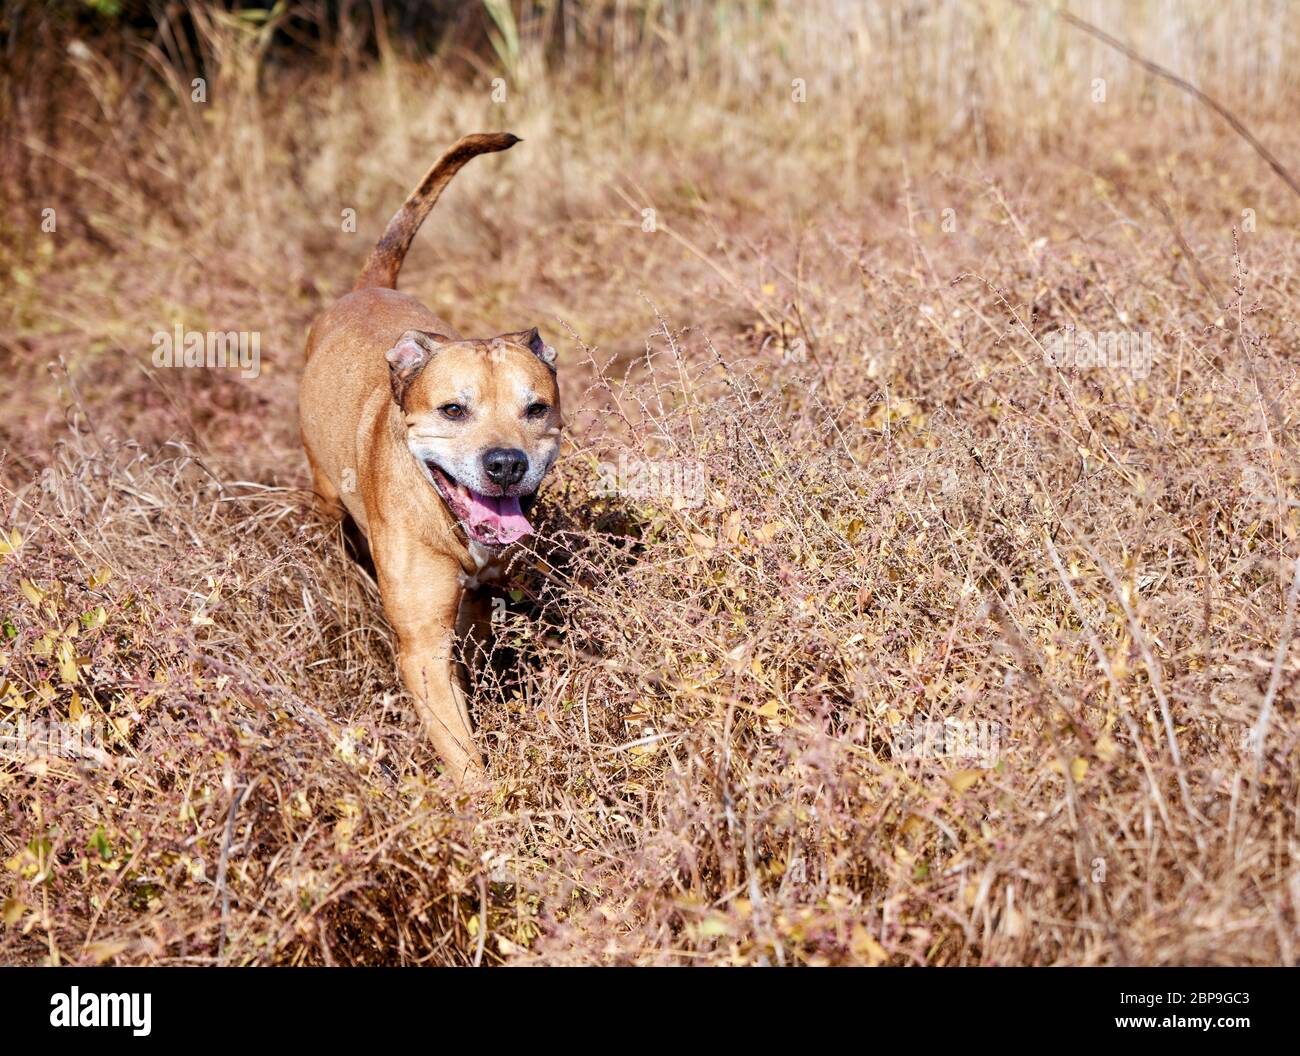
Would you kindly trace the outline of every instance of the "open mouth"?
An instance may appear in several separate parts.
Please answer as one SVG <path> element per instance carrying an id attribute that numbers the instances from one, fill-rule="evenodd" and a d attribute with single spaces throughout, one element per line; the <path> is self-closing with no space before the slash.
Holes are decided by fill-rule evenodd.
<path id="1" fill-rule="evenodd" d="M 489 496 L 473 491 L 457 481 L 430 460 L 426 462 L 440 494 L 471 540 L 487 545 L 505 546 L 531 534 L 533 530 L 525 514 L 536 501 L 536 493 L 525 496 Z"/>

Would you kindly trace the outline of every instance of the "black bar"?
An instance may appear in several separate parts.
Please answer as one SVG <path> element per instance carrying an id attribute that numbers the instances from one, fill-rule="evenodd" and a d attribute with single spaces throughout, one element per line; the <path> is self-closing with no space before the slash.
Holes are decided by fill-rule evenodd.
<path id="1" fill-rule="evenodd" d="M 614 1014 L 639 1038 L 655 1022 L 667 1032 L 661 1043 L 672 1045 L 674 1020 L 697 1042 L 701 1032 L 725 1034 L 731 1043 L 747 1035 L 769 1045 L 779 1032 L 873 1036 L 913 1036 L 915 1045 L 982 1039 L 1049 1045 L 1105 1040 L 1173 1040 L 1219 1046 L 1293 1033 L 1296 975 L 1288 969 L 1175 968 L 1147 969 L 848 969 L 837 971 L 695 969 L 692 973 L 593 971 L 491 972 L 462 969 L 126 969 L 0 969 L 0 990 L 9 1009 L 6 1041 L 93 1040 L 110 1034 L 129 1044 L 312 1042 L 373 1044 L 414 1032 L 435 1045 L 469 1033 L 521 1041 L 557 1030 L 574 1039 Z M 79 1002 L 78 1023 L 92 1014 L 143 1021 L 143 995 L 149 994 L 147 1035 L 137 1036 L 138 1026 L 52 1025 L 51 1018 L 66 1020 L 75 986 Z M 118 998 L 105 1005 L 98 995 L 138 995 L 134 1006 Z"/>

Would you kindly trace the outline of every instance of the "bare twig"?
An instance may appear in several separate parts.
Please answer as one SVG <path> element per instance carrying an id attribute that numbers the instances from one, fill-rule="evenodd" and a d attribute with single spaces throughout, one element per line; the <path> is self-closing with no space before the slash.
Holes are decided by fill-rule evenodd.
<path id="1" fill-rule="evenodd" d="M 1053 13 L 1062 20 L 1117 51 L 1153 75 L 1165 80 L 1189 94 L 1216 113 L 1259 154 L 1296 195 L 1300 197 L 1300 183 L 1271 151 L 1224 105 L 1185 79 L 1163 66 L 1144 57 L 1128 45 L 1089 22 L 1063 9 L 1054 9 Z M 1026 0 L 1014 0 L 1024 10 L 1040 10 L 1037 6 Z"/>
<path id="2" fill-rule="evenodd" d="M 251 782 L 236 787 L 228 814 L 225 835 L 219 857 L 216 884 L 221 904 L 221 910 L 217 959 L 220 964 L 224 956 L 229 910 L 229 894 L 226 883 L 229 853 L 233 840 L 236 815 L 242 800 L 257 782 L 258 778 L 254 778 Z"/>
<path id="3" fill-rule="evenodd" d="M 1264 747 L 1271 719 L 1272 707 L 1280 682 L 1282 667 L 1290 646 L 1297 602 L 1300 592 L 1300 560 L 1297 560 L 1290 590 L 1288 596 L 1286 614 L 1281 631 L 1269 681 L 1258 719 L 1250 734 L 1255 756 L 1257 774 L 1262 768 Z"/>

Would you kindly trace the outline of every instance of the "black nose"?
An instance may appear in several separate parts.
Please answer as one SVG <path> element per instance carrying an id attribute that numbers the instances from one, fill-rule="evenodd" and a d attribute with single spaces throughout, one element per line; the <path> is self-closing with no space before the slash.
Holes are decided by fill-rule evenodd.
<path id="1" fill-rule="evenodd" d="M 528 470 L 528 458 L 524 452 L 518 449 L 494 448 L 488 450 L 483 454 L 482 459 L 485 473 L 492 482 L 504 488 L 508 488 L 518 483 Z"/>

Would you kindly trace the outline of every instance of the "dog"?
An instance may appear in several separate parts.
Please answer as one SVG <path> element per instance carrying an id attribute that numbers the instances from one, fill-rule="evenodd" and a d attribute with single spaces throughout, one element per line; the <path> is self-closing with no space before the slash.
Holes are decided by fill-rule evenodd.
<path id="1" fill-rule="evenodd" d="M 483 760 L 474 743 L 465 691 L 452 653 L 458 632 L 482 631 L 491 621 L 475 588 L 501 574 L 505 549 L 533 532 L 527 518 L 541 482 L 559 454 L 562 425 L 555 352 L 534 327 L 483 339 L 462 337 L 418 301 L 396 290 L 396 278 L 415 234 L 454 175 L 476 155 L 507 150 L 521 140 L 509 133 L 466 135 L 438 160 L 392 219 L 369 256 L 353 290 L 322 313 L 309 332 L 300 391 L 300 428 L 319 512 L 337 521 L 350 514 L 369 548 L 385 613 L 397 637 L 399 667 L 428 737 L 450 773 L 460 782 L 484 775 Z"/>

